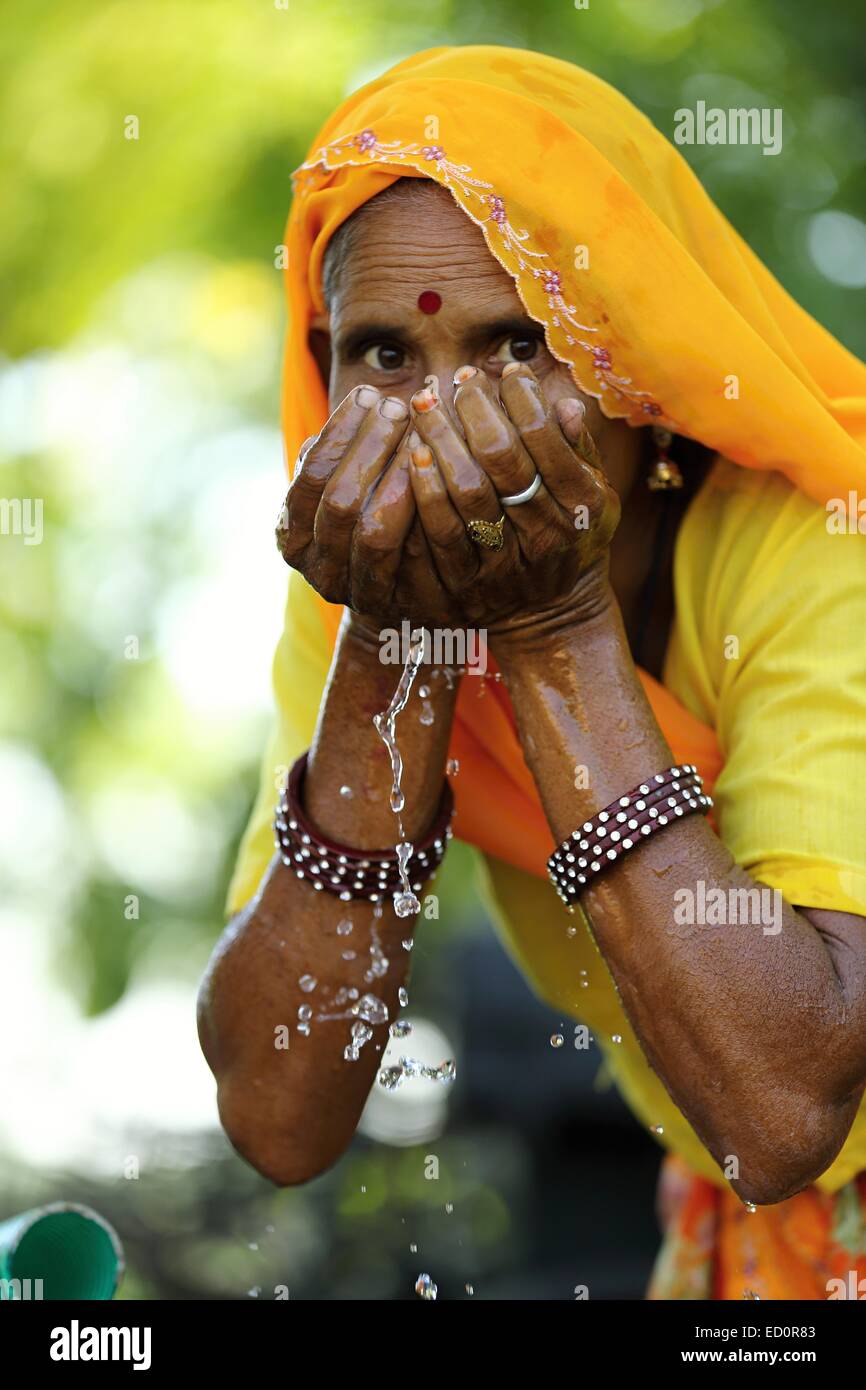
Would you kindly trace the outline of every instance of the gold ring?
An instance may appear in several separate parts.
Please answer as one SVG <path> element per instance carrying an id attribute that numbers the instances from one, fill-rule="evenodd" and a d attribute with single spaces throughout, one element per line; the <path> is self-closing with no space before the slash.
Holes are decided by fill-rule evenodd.
<path id="1" fill-rule="evenodd" d="M 494 551 L 502 549 L 504 542 L 504 532 L 505 514 L 503 513 L 497 522 L 491 522 L 484 520 L 472 520 L 467 523 L 467 530 L 471 540 L 481 546 Z"/>

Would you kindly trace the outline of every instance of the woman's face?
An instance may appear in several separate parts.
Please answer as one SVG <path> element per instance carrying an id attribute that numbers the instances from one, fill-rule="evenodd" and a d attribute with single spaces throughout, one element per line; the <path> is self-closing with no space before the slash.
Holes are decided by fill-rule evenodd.
<path id="1" fill-rule="evenodd" d="M 553 357 L 545 345 L 542 327 L 527 315 L 510 276 L 489 252 L 480 229 L 458 208 L 447 191 L 430 182 L 377 207 L 373 202 L 350 236 L 332 287 L 328 312 L 312 324 L 311 342 L 326 379 L 331 410 L 355 387 L 366 382 L 406 402 L 431 373 L 438 378 L 440 397 L 451 406 L 455 370 L 467 363 L 484 370 L 495 382 L 508 362 L 521 361 L 530 364 L 549 402 L 577 393 L 568 368 Z M 587 422 L 605 461 L 610 478 L 622 498 L 630 490 L 637 457 L 635 430 L 603 416 L 594 398 L 580 395 L 587 408 Z M 419 308 L 419 297 L 432 290 L 442 302 L 435 314 Z"/>

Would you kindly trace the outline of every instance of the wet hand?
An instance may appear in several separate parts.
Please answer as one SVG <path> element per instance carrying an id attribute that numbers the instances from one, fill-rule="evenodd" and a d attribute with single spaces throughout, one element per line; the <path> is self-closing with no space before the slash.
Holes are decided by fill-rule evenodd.
<path id="1" fill-rule="evenodd" d="M 375 626 L 394 623 L 407 617 L 423 622 L 449 621 L 454 610 L 437 575 L 417 513 L 409 476 L 408 430 L 409 410 L 397 397 L 383 397 L 375 387 L 364 385 L 355 389 L 337 406 L 318 435 L 307 440 L 301 448 L 276 531 L 278 547 L 287 564 L 298 570 L 326 601 L 345 604 Z"/>
<path id="2" fill-rule="evenodd" d="M 548 404 L 530 367 L 517 362 L 505 369 L 497 390 L 486 374 L 468 367 L 455 374 L 454 420 L 429 388 L 415 394 L 411 402 L 413 430 L 409 437 L 411 483 L 420 518 L 439 577 L 467 625 L 486 627 L 490 635 L 542 622 L 583 620 L 609 601 L 608 548 L 620 517 L 620 499 L 605 477 L 595 445 L 585 424 L 583 403 L 576 397 Z M 486 549 L 471 538 L 468 527 L 471 521 L 497 523 L 503 516 L 501 549 Z M 540 473 L 540 486 L 530 501 L 503 508 L 500 498 L 523 492 Z"/>

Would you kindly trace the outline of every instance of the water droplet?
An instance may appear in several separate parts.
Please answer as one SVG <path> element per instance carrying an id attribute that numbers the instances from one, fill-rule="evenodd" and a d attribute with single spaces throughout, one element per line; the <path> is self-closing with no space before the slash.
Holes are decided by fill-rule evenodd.
<path id="1" fill-rule="evenodd" d="M 406 1007 L 409 1002 L 408 990 L 404 986 L 400 986 L 398 993 L 398 999 L 401 1006 Z"/>
<path id="2" fill-rule="evenodd" d="M 453 1204 L 449 1202 L 445 1204 L 445 1212 L 449 1215 L 453 1213 Z"/>
<path id="3" fill-rule="evenodd" d="M 761 1301 L 760 1295 L 753 1291 L 749 1290 L 744 1290 L 743 1295 L 743 1300 L 748 1300 Z"/>
<path id="4" fill-rule="evenodd" d="M 317 985 L 317 979 L 309 974 L 304 974 L 298 981 L 300 989 L 305 993 L 309 993 L 315 990 Z"/>
<path id="5" fill-rule="evenodd" d="M 257 1251 L 259 1248 L 258 1243 L 254 1242 L 247 1243 L 250 1250 Z"/>
<path id="6" fill-rule="evenodd" d="M 612 1042 L 619 1045 L 622 1041 L 622 1036 L 618 1034 L 614 1034 L 612 1037 Z"/>
<path id="7" fill-rule="evenodd" d="M 350 934 L 353 930 L 353 924 L 351 920 L 347 919 L 342 919 L 337 925 L 336 931 L 338 935 L 344 936 Z"/>
<path id="8" fill-rule="evenodd" d="M 391 1037 L 402 1038 L 409 1036 L 412 1032 L 413 1025 L 408 1020 L 398 1020 L 391 1025 L 390 1032 Z"/>
<path id="9" fill-rule="evenodd" d="M 746 1209 L 749 1214 L 754 1214 L 757 1210 L 757 1206 L 750 1202 L 746 1202 L 745 1205 Z"/>
<path id="10" fill-rule="evenodd" d="M 570 938 L 574 938 L 577 934 L 578 930 L 576 926 L 569 926 L 566 930 L 566 935 Z"/>
<path id="11" fill-rule="evenodd" d="M 660 1136 L 664 1134 L 664 1127 L 661 1125 L 654 1125 L 650 1127 L 652 1133 Z"/>
<path id="12" fill-rule="evenodd" d="M 563 1046 L 564 1040 L 563 1035 L 556 1033 L 550 1036 L 550 1044 L 553 1048 L 557 1049 Z"/>
<path id="13" fill-rule="evenodd" d="M 438 1289 L 436 1285 L 429 1274 L 423 1273 L 418 1276 L 415 1285 L 415 1292 L 420 1298 L 426 1301 L 433 1301 L 437 1298 Z"/>
<path id="14" fill-rule="evenodd" d="M 474 1296 L 474 1286 L 468 1282 L 465 1286 L 465 1290 L 468 1296 Z"/>
<path id="15" fill-rule="evenodd" d="M 387 1006 L 373 994 L 365 994 L 353 1007 L 352 1012 L 360 1018 L 373 1025 L 379 1025 L 387 1022 L 389 1017 Z"/>
<path id="16" fill-rule="evenodd" d="M 362 1194 L 366 1194 L 367 1189 L 365 1185 L 360 1186 L 360 1190 Z"/>
<path id="17" fill-rule="evenodd" d="M 435 714 L 432 706 L 429 701 L 425 701 L 422 706 L 419 716 L 419 722 L 425 726 L 431 726 L 435 721 Z"/>
<path id="18" fill-rule="evenodd" d="M 261 1291 L 261 1286 L 254 1286 L 248 1290 L 248 1296 L 252 1298 L 258 1298 Z"/>
<path id="19" fill-rule="evenodd" d="M 420 913 L 420 903 L 416 895 L 411 891 L 395 892 L 393 896 L 394 909 L 398 918 L 404 918 Z M 405 948 L 411 949 L 411 946 Z"/>
<path id="20" fill-rule="evenodd" d="M 313 1011 L 310 1005 L 304 1004 L 299 1006 L 297 1015 L 299 1020 L 307 1023 L 312 1017 Z"/>
<path id="21" fill-rule="evenodd" d="M 430 696 L 430 688 L 426 685 L 421 685 L 418 689 L 419 698 L 426 699 Z"/>
<path id="22" fill-rule="evenodd" d="M 342 960 L 349 962 L 356 959 L 356 952 L 352 950 L 346 950 L 342 952 Z"/>
<path id="23" fill-rule="evenodd" d="M 409 1248 L 411 1253 L 417 1253 L 418 1247 L 416 1243 L 412 1243 Z"/>
<path id="24" fill-rule="evenodd" d="M 399 1066 L 394 1066 L 381 1069 L 378 1075 L 378 1081 L 380 1086 L 387 1091 L 395 1091 L 401 1084 L 404 1078 L 403 1069 Z"/>
<path id="25" fill-rule="evenodd" d="M 353 796 L 353 792 L 351 787 L 347 785 L 340 786 L 340 796 L 346 799 L 351 799 Z"/>
<path id="26" fill-rule="evenodd" d="M 405 951 L 410 952 L 412 951 L 414 944 L 414 940 L 411 938 L 402 941 L 401 945 Z"/>
<path id="27" fill-rule="evenodd" d="M 460 768 L 459 760 L 452 758 L 447 761 L 446 766 L 446 775 L 453 777 L 458 775 Z"/>

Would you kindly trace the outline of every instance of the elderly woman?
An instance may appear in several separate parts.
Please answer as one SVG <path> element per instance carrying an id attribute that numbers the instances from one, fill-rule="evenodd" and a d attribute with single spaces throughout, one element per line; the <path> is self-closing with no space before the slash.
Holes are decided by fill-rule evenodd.
<path id="1" fill-rule="evenodd" d="M 667 1231 L 650 1297 L 826 1297 L 866 1261 L 866 836 L 857 787 L 866 785 L 866 546 L 858 533 L 857 488 L 866 489 L 866 369 L 795 305 L 719 214 L 675 149 L 618 92 L 568 63 L 511 49 L 467 48 L 418 54 L 348 99 L 323 129 L 298 176 L 288 234 L 289 328 L 282 419 L 293 476 L 277 535 L 292 575 L 274 674 L 279 716 L 230 893 L 230 921 L 201 988 L 201 1044 L 218 1081 L 221 1120 L 236 1149 L 276 1184 L 302 1183 L 333 1163 L 350 1141 L 405 993 L 417 899 L 443 856 L 454 802 L 453 833 L 481 849 L 491 915 L 522 971 L 556 1010 L 588 1025 L 633 1112 L 667 1150 L 660 1203 Z M 488 670 L 455 676 L 433 660 L 403 678 L 396 730 L 405 769 L 397 798 L 382 720 L 403 672 L 384 658 L 384 633 L 405 623 L 429 632 L 480 631 Z"/>

